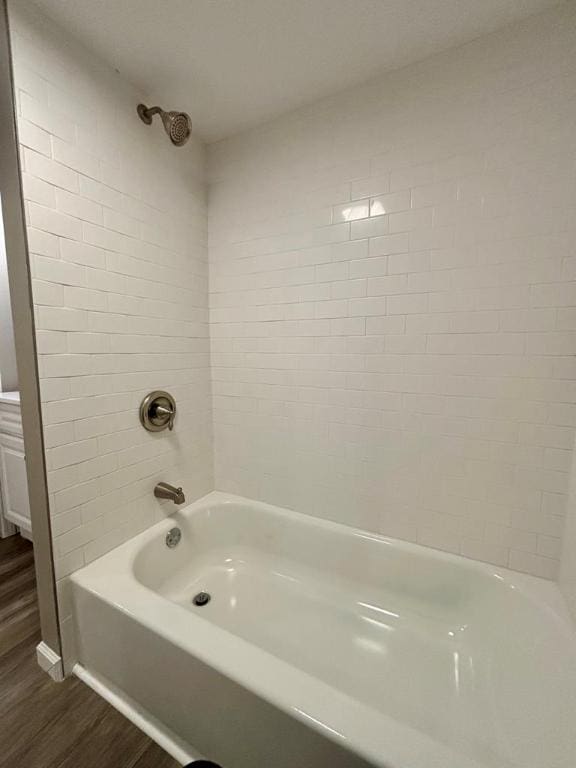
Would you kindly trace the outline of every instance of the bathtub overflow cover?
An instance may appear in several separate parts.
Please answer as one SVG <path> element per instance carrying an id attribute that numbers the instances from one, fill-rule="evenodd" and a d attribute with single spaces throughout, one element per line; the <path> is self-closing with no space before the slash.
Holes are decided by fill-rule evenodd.
<path id="1" fill-rule="evenodd" d="M 209 603 L 211 599 L 211 594 L 202 591 L 195 595 L 192 602 L 197 606 L 202 607 Z"/>

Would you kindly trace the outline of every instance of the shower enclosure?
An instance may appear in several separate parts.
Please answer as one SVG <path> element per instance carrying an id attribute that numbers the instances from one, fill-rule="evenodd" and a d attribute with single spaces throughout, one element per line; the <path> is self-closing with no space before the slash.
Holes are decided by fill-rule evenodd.
<path id="1" fill-rule="evenodd" d="M 234 768 L 282 759 L 322 768 L 328 764 L 416 765 L 569 768 L 573 761 L 575 566 L 574 442 L 576 429 L 576 168 L 576 14 L 573 4 L 542 0 L 376 2 L 372 0 L 236 0 L 228 4 L 109 0 L 27 0 L 9 4 L 13 89 L 7 45 L 1 52 L 0 176 L 21 374 L 27 465 L 43 619 L 42 664 L 56 677 L 77 675 L 184 761 L 200 755 Z"/>

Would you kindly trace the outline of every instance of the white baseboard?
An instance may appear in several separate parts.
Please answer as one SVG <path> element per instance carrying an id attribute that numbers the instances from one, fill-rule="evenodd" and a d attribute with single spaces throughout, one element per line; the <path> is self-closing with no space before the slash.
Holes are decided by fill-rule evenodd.
<path id="1" fill-rule="evenodd" d="M 73 674 L 79 678 L 147 735 L 183 766 L 202 758 L 202 756 L 188 744 L 177 736 L 130 697 L 103 677 L 88 671 L 83 665 L 76 663 L 73 668 Z"/>
<path id="2" fill-rule="evenodd" d="M 64 675 L 62 658 L 57 654 L 44 642 L 40 642 L 36 647 L 37 661 L 42 670 L 43 670 L 56 682 L 62 682 L 65 676 Z"/>

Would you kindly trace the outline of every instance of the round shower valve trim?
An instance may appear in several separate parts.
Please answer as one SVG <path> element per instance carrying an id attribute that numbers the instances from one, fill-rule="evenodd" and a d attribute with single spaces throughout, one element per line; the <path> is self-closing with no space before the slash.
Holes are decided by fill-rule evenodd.
<path id="1" fill-rule="evenodd" d="M 143 400 L 140 407 L 140 420 L 145 429 L 149 431 L 156 432 L 166 429 L 173 430 L 176 413 L 176 403 L 172 395 L 165 391 L 158 390 L 149 393 Z"/>

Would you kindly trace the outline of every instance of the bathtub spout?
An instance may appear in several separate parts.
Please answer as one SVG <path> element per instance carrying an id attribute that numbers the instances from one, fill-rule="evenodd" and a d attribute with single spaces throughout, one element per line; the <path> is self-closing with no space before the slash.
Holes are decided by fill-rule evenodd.
<path id="1" fill-rule="evenodd" d="M 182 487 L 176 487 L 160 481 L 154 488 L 154 497 L 162 499 L 169 499 L 178 505 L 185 502 L 185 496 Z"/>

